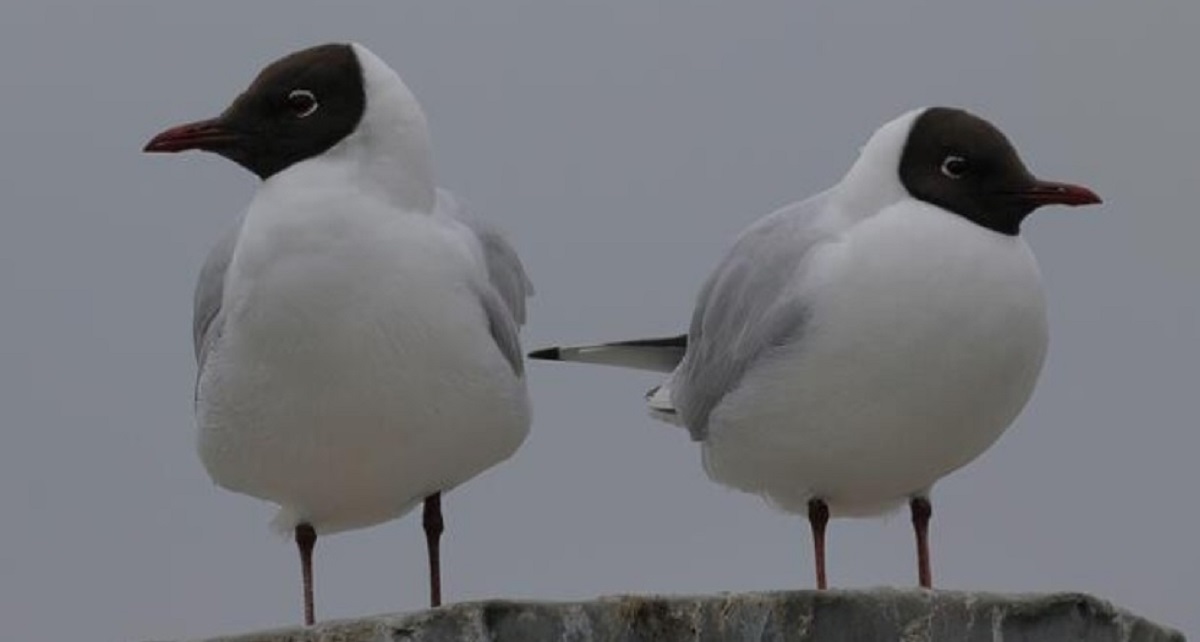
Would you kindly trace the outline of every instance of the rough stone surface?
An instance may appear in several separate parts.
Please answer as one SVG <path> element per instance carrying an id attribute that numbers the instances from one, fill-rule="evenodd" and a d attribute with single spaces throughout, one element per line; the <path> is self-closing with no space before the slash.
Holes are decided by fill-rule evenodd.
<path id="1" fill-rule="evenodd" d="M 216 639 L 209 642 L 489 642 L 698 641 L 725 642 L 759 641 L 872 642 L 881 640 L 901 642 L 945 641 L 950 642 L 1172 642 L 1185 640 L 1181 634 L 1138 617 L 1096 598 L 1081 594 L 1015 595 L 909 590 L 876 589 L 864 591 L 786 592 L 690 597 L 616 597 L 573 603 L 494 601 L 457 604 L 428 611 L 321 623 L 311 628 L 291 628 Z"/>

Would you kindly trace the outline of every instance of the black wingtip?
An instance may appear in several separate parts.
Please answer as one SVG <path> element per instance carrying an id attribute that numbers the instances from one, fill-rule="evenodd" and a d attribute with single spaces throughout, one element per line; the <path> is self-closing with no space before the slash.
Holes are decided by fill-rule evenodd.
<path id="1" fill-rule="evenodd" d="M 684 334 L 664 337 L 659 337 L 644 339 L 630 340 L 612 343 L 607 345 L 637 347 L 660 348 L 676 348 L 687 349 L 688 334 Z"/>
<path id="2" fill-rule="evenodd" d="M 527 356 L 531 359 L 540 360 L 548 360 L 557 361 L 561 360 L 561 351 L 559 347 L 551 347 L 530 352 Z"/>

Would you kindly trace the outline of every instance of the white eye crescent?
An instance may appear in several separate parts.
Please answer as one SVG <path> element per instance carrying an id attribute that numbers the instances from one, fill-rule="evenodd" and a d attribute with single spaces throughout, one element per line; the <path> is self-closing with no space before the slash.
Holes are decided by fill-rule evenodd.
<path id="1" fill-rule="evenodd" d="M 290 92 L 287 97 L 287 103 L 289 108 L 296 118 L 306 118 L 315 112 L 320 105 L 311 91 L 304 89 L 295 89 Z"/>
<path id="2" fill-rule="evenodd" d="M 943 161 L 941 167 L 941 173 L 949 178 L 957 180 L 967 173 L 969 165 L 967 160 L 961 156 L 953 155 L 948 155 Z"/>

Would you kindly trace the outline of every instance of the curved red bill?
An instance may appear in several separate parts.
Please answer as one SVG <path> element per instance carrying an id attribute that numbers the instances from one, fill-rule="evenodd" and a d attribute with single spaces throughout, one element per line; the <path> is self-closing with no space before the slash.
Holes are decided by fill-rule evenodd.
<path id="1" fill-rule="evenodd" d="M 168 129 L 153 137 L 143 148 L 143 152 L 178 152 L 192 149 L 209 150 L 225 147 L 237 142 L 238 136 L 227 128 L 217 119 L 210 119 L 186 124 Z"/>
<path id="2" fill-rule="evenodd" d="M 1038 180 L 1029 189 L 1016 193 L 1018 197 L 1040 206 L 1054 204 L 1072 206 L 1077 206 L 1102 203 L 1100 197 L 1089 188 L 1073 184 Z"/>

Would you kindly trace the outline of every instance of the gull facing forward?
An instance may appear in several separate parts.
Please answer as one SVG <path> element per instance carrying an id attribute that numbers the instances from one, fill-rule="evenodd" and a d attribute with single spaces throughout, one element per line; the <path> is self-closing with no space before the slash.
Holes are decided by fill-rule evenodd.
<path id="1" fill-rule="evenodd" d="M 441 495 L 513 454 L 527 435 L 530 418 L 518 332 L 532 290 L 514 250 L 491 227 L 464 217 L 450 195 L 435 188 L 425 116 L 407 87 L 383 61 L 359 44 L 329 44 L 294 53 L 269 65 L 220 117 L 167 130 L 146 144 L 148 152 L 211 151 L 234 161 L 263 179 L 239 227 L 217 244 L 202 269 L 195 296 L 194 341 L 199 370 L 195 392 L 201 460 L 217 485 L 279 504 L 274 526 L 294 534 L 301 555 L 306 623 L 313 624 L 312 555 L 317 536 L 369 526 L 401 516 L 423 501 L 430 570 L 430 603 L 440 604 Z"/>

